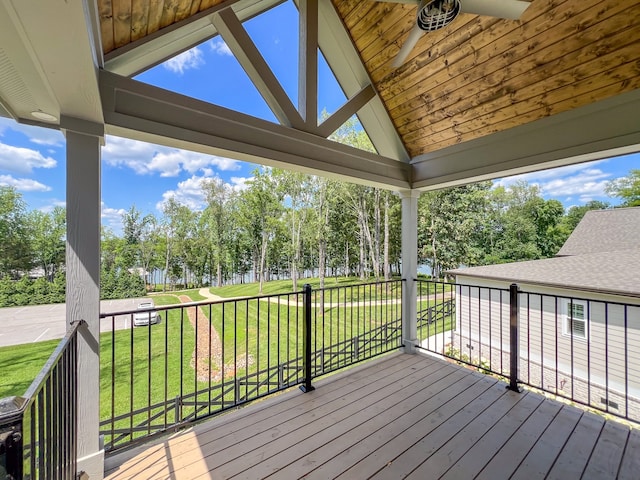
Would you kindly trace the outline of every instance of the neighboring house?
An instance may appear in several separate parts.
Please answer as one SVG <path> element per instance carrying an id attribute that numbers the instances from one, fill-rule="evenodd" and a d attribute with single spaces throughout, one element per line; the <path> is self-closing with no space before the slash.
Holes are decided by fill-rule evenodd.
<path id="1" fill-rule="evenodd" d="M 462 355 L 491 367 L 493 371 L 509 373 L 509 284 L 516 283 L 519 288 L 519 379 L 528 384 L 554 390 L 578 401 L 640 419 L 640 208 L 588 211 L 555 258 L 460 269 L 448 272 L 456 276 L 456 326 L 451 347 Z"/>

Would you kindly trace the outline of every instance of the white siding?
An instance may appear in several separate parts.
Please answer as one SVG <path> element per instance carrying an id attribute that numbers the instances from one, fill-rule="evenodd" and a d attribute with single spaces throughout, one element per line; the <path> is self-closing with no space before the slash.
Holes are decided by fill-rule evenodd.
<path id="1" fill-rule="evenodd" d="M 640 420 L 640 303 L 638 299 L 600 295 L 587 292 L 566 291 L 530 285 L 520 285 L 519 304 L 519 379 L 525 383 L 562 394 L 598 408 L 606 408 L 605 402 L 609 402 L 609 410 Z M 456 304 L 456 347 L 474 363 L 491 363 L 491 370 L 508 375 L 509 329 L 509 293 L 504 291 L 501 304 L 499 288 L 506 289 L 509 284 L 466 277 L 458 277 Z M 587 323 L 586 339 L 570 335 L 565 327 L 569 301 L 585 299 Z"/>

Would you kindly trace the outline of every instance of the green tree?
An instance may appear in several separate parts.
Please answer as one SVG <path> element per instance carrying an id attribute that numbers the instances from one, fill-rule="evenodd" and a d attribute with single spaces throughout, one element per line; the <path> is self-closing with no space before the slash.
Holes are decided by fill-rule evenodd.
<path id="1" fill-rule="evenodd" d="M 226 263 L 231 258 L 230 249 L 233 228 L 234 192 L 222 179 L 217 177 L 202 181 L 202 188 L 205 193 L 207 204 L 203 219 L 208 236 L 211 259 L 210 266 L 215 271 L 216 285 L 220 286 L 224 284 L 223 272 L 227 267 Z M 208 277 L 213 278 L 212 271 Z"/>
<path id="2" fill-rule="evenodd" d="M 274 236 L 280 222 L 283 209 L 277 186 L 270 174 L 268 169 L 260 170 L 256 169 L 253 173 L 253 178 L 247 182 L 248 186 L 241 194 L 239 214 L 239 222 L 243 229 L 243 233 L 252 253 L 253 270 L 258 277 L 260 283 L 259 290 L 261 294 L 266 275 L 268 247 Z"/>
<path id="3" fill-rule="evenodd" d="M 627 176 L 610 181 L 605 188 L 606 193 L 610 196 L 622 199 L 621 207 L 631 207 L 640 206 L 640 169 L 632 169 Z"/>
<path id="4" fill-rule="evenodd" d="M 591 200 L 584 205 L 570 207 L 561 221 L 561 225 L 567 238 L 568 237 L 585 215 L 587 211 L 594 210 L 602 210 L 611 208 L 610 203 L 595 200 Z"/>
<path id="5" fill-rule="evenodd" d="M 500 187 L 490 190 L 488 198 L 488 207 L 482 229 L 482 235 L 478 237 L 479 250 L 482 254 L 481 264 L 501 263 L 552 257 L 556 254 L 566 238 L 561 227 L 561 221 L 564 211 L 562 204 L 556 200 L 545 200 L 541 197 L 539 187 L 523 182 L 518 182 L 507 189 Z"/>
<path id="6" fill-rule="evenodd" d="M 423 193 L 418 202 L 418 230 L 419 258 L 430 266 L 433 278 L 440 278 L 446 270 L 456 268 L 462 265 L 473 265 L 478 261 L 473 241 L 477 234 L 483 217 L 486 200 L 486 196 L 491 184 L 487 182 L 479 183 Z"/>
<path id="7" fill-rule="evenodd" d="M 32 237 L 32 243 L 35 263 L 42 268 L 45 278 L 52 282 L 56 272 L 61 268 L 65 260 L 66 214 L 65 209 L 61 207 L 55 207 L 51 213 L 46 213 L 36 210 L 29 212 L 28 216 L 28 220 Z"/>
<path id="8" fill-rule="evenodd" d="M 13 278 L 18 278 L 20 274 L 28 272 L 33 266 L 33 253 L 26 212 L 26 205 L 21 196 L 13 187 L 5 186 L 0 186 L 0 275 L 7 275 Z"/>

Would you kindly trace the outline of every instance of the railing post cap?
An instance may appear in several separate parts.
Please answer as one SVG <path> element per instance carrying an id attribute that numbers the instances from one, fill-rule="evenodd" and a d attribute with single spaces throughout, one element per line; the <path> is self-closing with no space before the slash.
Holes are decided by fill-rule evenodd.
<path id="1" fill-rule="evenodd" d="M 25 397 L 15 396 L 11 396 L 0 399 L 0 415 L 9 414 L 20 410 L 24 405 L 26 401 Z"/>

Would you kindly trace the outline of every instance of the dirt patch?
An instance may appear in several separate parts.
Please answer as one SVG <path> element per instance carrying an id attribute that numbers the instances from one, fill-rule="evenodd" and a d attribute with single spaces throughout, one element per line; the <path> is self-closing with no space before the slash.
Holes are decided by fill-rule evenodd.
<path id="1" fill-rule="evenodd" d="M 190 365 L 197 373 L 198 381 L 205 382 L 211 381 L 216 382 L 221 381 L 223 368 L 222 350 L 222 345 L 221 338 L 209 319 L 205 314 L 201 307 L 186 307 L 187 314 L 190 323 L 196 333 L 197 344 L 192 354 Z M 242 369 L 246 367 L 246 356 L 242 355 L 237 360 L 235 364 L 231 363 L 224 365 L 224 372 L 226 378 L 234 377 L 237 369 Z M 193 301 L 187 296 L 182 295 L 178 297 L 182 303 L 188 303 Z M 248 359 L 249 366 L 253 363 L 253 357 L 249 354 Z"/>

